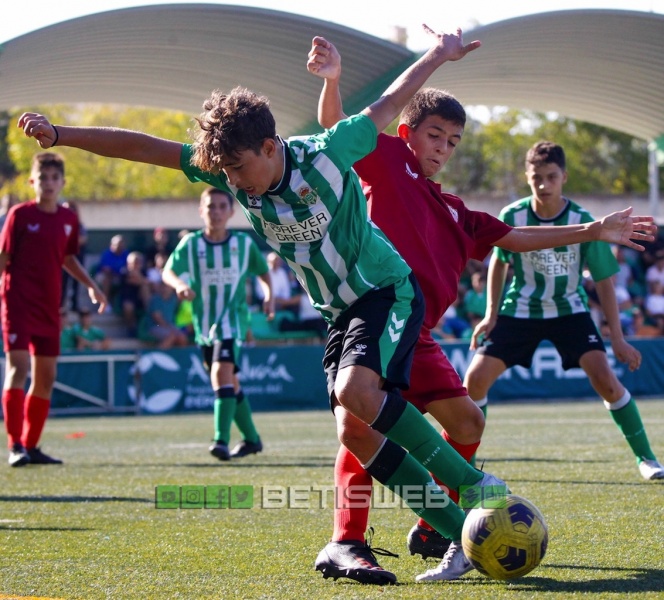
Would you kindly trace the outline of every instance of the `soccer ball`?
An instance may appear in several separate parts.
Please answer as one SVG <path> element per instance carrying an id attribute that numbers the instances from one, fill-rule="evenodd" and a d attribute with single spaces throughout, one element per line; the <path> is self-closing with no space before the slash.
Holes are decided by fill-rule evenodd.
<path id="1" fill-rule="evenodd" d="M 543 516 L 534 504 L 520 496 L 508 494 L 497 502 L 500 508 L 477 508 L 470 510 L 462 529 L 462 545 L 465 556 L 479 572 L 492 579 L 505 580 L 520 577 L 530 572 L 539 565 L 546 552 L 548 540 L 548 529 Z"/>

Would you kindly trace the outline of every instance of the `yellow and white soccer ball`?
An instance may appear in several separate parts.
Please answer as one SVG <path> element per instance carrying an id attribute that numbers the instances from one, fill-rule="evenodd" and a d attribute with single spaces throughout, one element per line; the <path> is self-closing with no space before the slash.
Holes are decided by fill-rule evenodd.
<path id="1" fill-rule="evenodd" d="M 463 526 L 462 537 L 462 544 L 465 555 L 479 572 L 492 579 L 505 580 L 520 577 L 530 572 L 539 565 L 545 554 L 548 542 L 548 528 L 543 516 L 533 503 L 520 496 L 508 494 L 499 503 L 499 508 L 475 508 L 470 511 Z"/>

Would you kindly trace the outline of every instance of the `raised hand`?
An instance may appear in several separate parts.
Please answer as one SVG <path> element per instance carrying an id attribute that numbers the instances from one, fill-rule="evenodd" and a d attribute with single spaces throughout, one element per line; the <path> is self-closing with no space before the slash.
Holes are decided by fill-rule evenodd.
<path id="1" fill-rule="evenodd" d="M 643 246 L 634 242 L 633 240 L 648 242 L 654 240 L 654 235 L 657 231 L 657 227 L 652 216 L 632 216 L 632 206 L 626 209 L 612 213 L 600 220 L 602 227 L 600 233 L 600 239 L 607 242 L 620 244 L 641 251 L 645 250 Z"/>
<path id="2" fill-rule="evenodd" d="M 310 73 L 325 79 L 339 79 L 341 72 L 341 58 L 335 46 L 322 37 L 317 36 L 312 39 L 312 47 L 308 54 L 307 69 Z"/>
<path id="3" fill-rule="evenodd" d="M 52 147 L 57 142 L 58 136 L 56 129 L 48 120 L 45 116 L 38 113 L 27 112 L 22 114 L 18 121 L 18 127 L 22 128 L 26 136 L 34 138 L 41 148 L 46 149 Z"/>
<path id="4" fill-rule="evenodd" d="M 457 28 L 456 33 L 440 33 L 436 32 L 427 25 L 423 23 L 422 27 L 426 33 L 437 38 L 437 44 L 432 47 L 428 52 L 434 52 L 438 58 L 444 61 L 456 61 L 461 59 L 467 54 L 481 46 L 481 42 L 477 40 L 464 45 L 461 28 Z"/>

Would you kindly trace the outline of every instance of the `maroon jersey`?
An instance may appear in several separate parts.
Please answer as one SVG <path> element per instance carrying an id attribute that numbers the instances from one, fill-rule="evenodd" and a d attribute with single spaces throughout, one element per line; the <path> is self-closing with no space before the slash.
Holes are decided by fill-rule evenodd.
<path id="1" fill-rule="evenodd" d="M 447 309 L 456 299 L 460 277 L 469 259 L 483 260 L 492 248 L 493 243 L 508 233 L 512 228 L 494 217 L 485 213 L 469 210 L 459 197 L 442 192 L 440 185 L 423 176 L 417 160 L 404 141 L 395 136 L 380 134 L 374 151 L 354 165 L 362 181 L 371 219 L 388 237 L 414 272 L 424 294 L 426 305 L 424 326 L 429 329 L 433 328 Z"/>
<path id="2" fill-rule="evenodd" d="M 9 255 L 0 290 L 2 298 L 2 328 L 10 333 L 15 327 L 32 335 L 45 336 L 60 336 L 59 308 L 61 299 L 62 267 L 66 255 L 78 255 L 79 223 L 77 216 L 69 209 L 59 206 L 54 214 L 39 209 L 36 202 L 32 201 L 14 206 L 10 210 L 0 238 L 0 251 Z"/>

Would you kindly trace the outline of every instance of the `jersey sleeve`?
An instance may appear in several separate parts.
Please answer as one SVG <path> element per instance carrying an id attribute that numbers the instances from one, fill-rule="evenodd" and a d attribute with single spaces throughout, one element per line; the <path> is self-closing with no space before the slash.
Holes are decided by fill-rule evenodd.
<path id="1" fill-rule="evenodd" d="M 477 260 L 484 260 L 494 246 L 497 241 L 506 235 L 512 230 L 512 226 L 505 223 L 499 219 L 487 213 L 476 211 L 468 211 L 466 218 L 470 227 L 475 244 L 472 252 L 471 257 Z"/>
<path id="2" fill-rule="evenodd" d="M 356 162 L 371 153 L 376 147 L 378 132 L 372 120 L 365 115 L 358 114 L 338 122 L 336 125 L 321 135 L 321 141 L 327 149 L 326 153 L 336 162 L 338 168 L 344 172 L 350 170 Z"/>
<path id="3" fill-rule="evenodd" d="M 510 263 L 512 259 L 514 253 L 508 250 L 498 247 L 494 247 L 493 252 L 497 259 L 504 263 Z M 498 220 L 499 220 L 507 225 L 512 229 L 515 225 L 512 213 L 504 209 L 499 213 Z"/>
<path id="4" fill-rule="evenodd" d="M 164 268 L 171 270 L 179 276 L 181 276 L 189 271 L 189 263 L 188 258 L 190 242 L 192 239 L 193 234 L 191 233 L 182 238 L 174 250 L 169 257 Z"/>
<path id="5" fill-rule="evenodd" d="M 612 276 L 619 271 L 619 265 L 611 249 L 610 244 L 601 241 L 587 242 L 586 261 L 586 265 L 589 270 L 593 280 L 597 282 Z"/>

